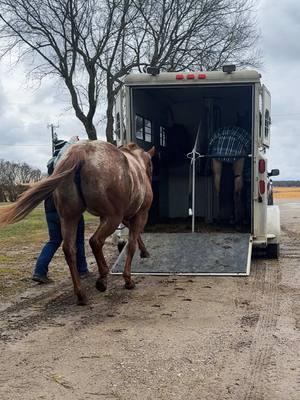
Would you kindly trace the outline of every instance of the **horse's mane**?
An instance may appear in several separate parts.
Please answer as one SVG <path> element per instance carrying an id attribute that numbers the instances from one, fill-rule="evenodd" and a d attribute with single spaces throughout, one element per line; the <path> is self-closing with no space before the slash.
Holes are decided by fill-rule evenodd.
<path id="1" fill-rule="evenodd" d="M 136 143 L 132 142 L 129 143 L 125 145 L 123 145 L 119 147 L 121 151 L 127 151 L 131 152 L 135 150 L 140 149 L 140 148 Z"/>

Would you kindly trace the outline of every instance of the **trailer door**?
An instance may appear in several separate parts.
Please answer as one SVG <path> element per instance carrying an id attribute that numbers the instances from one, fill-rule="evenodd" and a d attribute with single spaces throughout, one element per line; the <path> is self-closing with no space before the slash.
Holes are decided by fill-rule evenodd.
<path id="1" fill-rule="evenodd" d="M 116 98 L 115 103 L 115 130 L 114 130 L 117 146 L 122 146 L 120 145 L 124 144 L 125 138 L 125 115 L 124 111 L 125 103 L 125 89 L 123 86 L 119 91 Z"/>
<path id="2" fill-rule="evenodd" d="M 271 114 L 271 97 L 270 93 L 264 84 L 263 86 L 262 84 L 261 99 L 261 103 L 262 107 L 261 112 L 261 128 L 260 126 L 261 132 L 260 130 L 261 135 L 260 136 L 262 140 L 262 145 L 269 147 L 270 145 L 270 136 Z"/>

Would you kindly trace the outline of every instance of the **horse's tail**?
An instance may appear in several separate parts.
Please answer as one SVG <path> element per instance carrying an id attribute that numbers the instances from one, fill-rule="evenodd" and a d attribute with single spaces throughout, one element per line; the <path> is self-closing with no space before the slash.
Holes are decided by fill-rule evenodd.
<path id="1" fill-rule="evenodd" d="M 0 226 L 2 226 L 17 222 L 24 218 L 39 204 L 44 200 L 68 177 L 81 165 L 85 157 L 85 152 L 81 151 L 77 148 L 72 148 L 58 164 L 52 175 L 38 182 L 31 185 L 29 189 L 22 194 L 15 203 L 7 207 L 0 208 Z"/>

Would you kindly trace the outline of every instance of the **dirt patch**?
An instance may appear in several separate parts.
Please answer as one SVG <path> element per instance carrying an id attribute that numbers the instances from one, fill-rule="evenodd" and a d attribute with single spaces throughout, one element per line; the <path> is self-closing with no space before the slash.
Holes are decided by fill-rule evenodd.
<path id="1" fill-rule="evenodd" d="M 26 236 L 20 238 L 20 236 L 5 238 L 1 240 L 0 261 L 0 299 L 2 302 L 9 301 L 11 296 L 15 295 L 22 292 L 27 289 L 36 287 L 40 285 L 30 280 L 38 256 L 43 246 L 48 239 L 47 230 L 45 226 L 43 230 L 31 233 L 29 240 Z M 70 277 L 69 269 L 67 265 L 61 248 L 59 248 L 52 260 L 49 266 L 49 277 L 58 284 Z M 86 251 L 87 259 L 93 271 L 96 267 L 95 261 L 88 243 L 88 238 L 93 234 L 97 226 L 96 220 L 85 222 Z M 117 254 L 116 249 L 111 240 L 106 243 L 104 250 L 109 263 L 112 263 Z"/>

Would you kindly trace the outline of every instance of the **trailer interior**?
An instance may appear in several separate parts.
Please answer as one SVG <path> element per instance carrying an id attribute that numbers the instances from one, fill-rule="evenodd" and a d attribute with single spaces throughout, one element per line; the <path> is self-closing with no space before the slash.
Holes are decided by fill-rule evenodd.
<path id="1" fill-rule="evenodd" d="M 191 160 L 186 156 L 192 151 L 199 129 L 197 152 L 203 156 L 196 161 L 195 196 L 195 207 L 196 231 L 204 227 L 214 227 L 216 222 L 231 230 L 234 212 L 233 187 L 234 178 L 231 163 L 223 163 L 220 198 L 219 205 L 215 193 L 211 163 L 211 158 L 206 158 L 210 139 L 214 132 L 221 127 L 238 125 L 246 130 L 252 141 L 253 131 L 252 109 L 253 105 L 253 86 L 250 84 L 244 85 L 209 86 L 199 85 L 195 86 L 175 87 L 135 87 L 131 89 L 133 139 L 147 151 L 154 145 L 156 149 L 156 155 L 153 160 L 154 167 L 153 176 L 153 184 L 154 198 L 149 219 L 148 230 L 155 225 L 164 224 L 172 225 L 181 223 L 186 229 L 190 229 L 190 222 L 189 209 L 191 205 Z M 242 201 L 244 210 L 243 223 L 243 231 L 251 233 L 251 183 L 252 167 L 251 158 L 245 158 L 245 165 L 244 170 L 248 170 L 249 179 L 244 181 Z"/>

